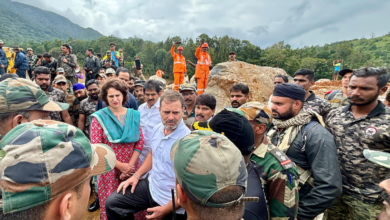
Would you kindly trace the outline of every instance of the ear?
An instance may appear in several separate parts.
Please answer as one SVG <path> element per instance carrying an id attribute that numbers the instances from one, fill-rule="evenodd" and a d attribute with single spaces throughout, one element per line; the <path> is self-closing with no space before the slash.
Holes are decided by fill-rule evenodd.
<path id="1" fill-rule="evenodd" d="M 380 95 L 382 95 L 386 93 L 388 89 L 388 87 L 386 86 L 384 87 L 382 87 L 379 92 Z"/>
<path id="2" fill-rule="evenodd" d="M 293 109 L 295 110 L 299 110 L 303 107 L 303 103 L 301 101 L 297 100 L 296 99 L 293 103 Z"/>
<path id="3" fill-rule="evenodd" d="M 249 95 L 247 95 L 246 98 L 247 101 L 249 101 Z"/>
<path id="4" fill-rule="evenodd" d="M 183 204 L 187 203 L 188 199 L 189 199 L 188 196 L 181 187 L 179 183 L 176 184 L 176 189 L 177 201 L 180 206 L 183 206 Z"/>
<path id="5" fill-rule="evenodd" d="M 23 123 L 25 123 L 29 121 L 26 119 L 21 115 L 16 115 L 12 120 L 12 128 L 13 128 Z"/>
<path id="6" fill-rule="evenodd" d="M 259 124 L 255 127 L 257 128 L 257 132 L 256 133 L 260 135 L 265 133 L 267 128 L 267 126 L 263 124 Z"/>
<path id="7" fill-rule="evenodd" d="M 216 109 L 212 110 L 214 116 L 215 114 L 215 110 Z"/>
<path id="8" fill-rule="evenodd" d="M 312 87 L 315 83 L 315 82 L 313 79 L 310 83 Z"/>
<path id="9" fill-rule="evenodd" d="M 71 203 L 72 194 L 71 192 L 67 192 L 62 198 L 59 205 L 60 205 L 59 210 L 60 208 L 59 213 L 61 217 L 61 220 L 70 220 L 72 216 L 71 213 L 72 204 Z"/>

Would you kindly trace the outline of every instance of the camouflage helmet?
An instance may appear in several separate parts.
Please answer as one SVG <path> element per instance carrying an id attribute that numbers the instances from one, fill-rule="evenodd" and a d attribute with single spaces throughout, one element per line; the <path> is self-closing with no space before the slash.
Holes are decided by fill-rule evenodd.
<path id="1" fill-rule="evenodd" d="M 174 165 L 174 169 L 177 181 L 189 197 L 196 202 L 208 207 L 222 207 L 233 206 L 240 202 L 251 201 L 257 201 L 256 198 L 247 198 L 242 195 L 239 199 L 224 203 L 213 203 L 209 202 L 210 197 L 219 191 L 229 186 L 242 186 L 245 190 L 248 175 L 246 170 L 246 166 L 243 158 L 240 152 L 233 143 L 228 140 L 225 136 L 209 131 L 195 131 L 180 140 L 178 140 L 172 145 L 170 157 Z"/>
<path id="2" fill-rule="evenodd" d="M 43 90 L 36 84 L 29 80 L 20 78 L 12 78 L 2 81 L 0 84 L 0 98 L 2 105 L 0 105 L 0 113 L 8 113 L 20 111 L 29 111 L 33 110 L 50 111 L 61 111 L 65 110 L 69 108 L 69 104 L 55 102 L 50 100 Z"/>
<path id="3" fill-rule="evenodd" d="M 115 74 L 116 73 L 114 69 L 110 68 L 106 69 L 106 75 L 111 74 Z"/>
<path id="4" fill-rule="evenodd" d="M 22 124 L 17 126 L 4 136 L 0 144 L 0 173 L 2 174 L 0 184 L 3 191 L 3 213 L 16 212 L 28 209 L 50 201 L 65 192 L 88 180 L 90 177 L 106 173 L 114 168 L 116 160 L 115 154 L 111 148 L 103 144 L 91 144 L 82 131 L 75 127 L 62 122 L 47 120 L 38 120 Z"/>
<path id="5" fill-rule="evenodd" d="M 390 169 L 390 154 L 385 152 L 378 151 L 365 149 L 362 154 L 366 157 L 365 158 L 372 162 L 382 166 Z"/>

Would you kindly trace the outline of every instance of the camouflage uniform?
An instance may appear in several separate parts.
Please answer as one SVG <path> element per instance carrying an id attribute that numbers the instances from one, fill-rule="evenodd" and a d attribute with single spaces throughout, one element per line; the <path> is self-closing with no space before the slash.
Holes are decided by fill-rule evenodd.
<path id="1" fill-rule="evenodd" d="M 310 90 L 311 95 L 305 100 L 303 108 L 307 110 L 312 110 L 320 115 L 325 119 L 327 115 L 332 109 L 331 104 L 326 100 L 316 95 L 311 91 Z"/>
<path id="2" fill-rule="evenodd" d="M 46 60 L 44 59 L 42 59 L 40 66 L 44 66 L 48 68 L 50 70 L 51 74 L 51 81 L 53 81 L 56 75 L 55 73 L 57 68 L 57 61 L 56 59 L 52 57 L 50 63 L 46 62 Z"/>
<path id="3" fill-rule="evenodd" d="M 26 55 L 29 62 L 29 68 L 28 73 L 31 80 L 32 77 L 33 65 L 34 61 L 38 58 L 37 57 L 36 55 L 31 55 L 33 56 Z"/>
<path id="4" fill-rule="evenodd" d="M 390 109 L 385 107 L 380 101 L 376 108 L 370 112 L 367 116 L 355 119 L 351 111 L 351 104 L 345 107 L 332 110 L 327 119 L 327 128 L 333 135 L 336 142 L 343 184 L 343 196 L 338 202 L 327 211 L 328 219 L 347 219 L 347 216 L 352 216 L 357 219 L 374 219 L 376 215 L 380 213 L 383 200 L 380 195 L 382 191 L 378 184 L 390 174 L 390 169 L 368 162 L 363 155 L 363 150 L 368 149 L 390 153 Z M 345 210 L 349 210 L 348 214 Z"/>
<path id="5" fill-rule="evenodd" d="M 95 103 L 91 97 L 89 97 L 80 102 L 79 114 L 84 114 L 85 116 L 85 121 L 84 132 L 89 138 L 89 131 L 90 123 L 89 116 L 95 112 L 96 107 L 97 103 Z"/>
<path id="6" fill-rule="evenodd" d="M 267 146 L 263 144 L 256 148 L 250 159 L 260 166 L 261 171 L 260 175 L 269 208 L 271 219 L 282 219 L 280 218 L 296 219 L 297 215 L 299 198 L 298 189 L 298 182 L 299 176 L 294 163 L 290 161 L 286 155 L 282 151 L 270 144 Z"/>
<path id="7" fill-rule="evenodd" d="M 63 68 L 65 72 L 65 77 L 73 83 L 73 84 L 78 83 L 78 78 L 76 77 L 76 73 L 75 69 L 77 66 L 77 59 L 76 55 L 72 54 L 64 55 L 66 54 L 61 54 L 58 59 L 57 66 L 57 68 Z M 64 64 L 63 59 L 67 59 L 67 63 L 65 63 Z"/>
<path id="8" fill-rule="evenodd" d="M 184 109 L 183 120 L 184 122 L 187 127 L 191 127 L 192 125 L 195 121 L 195 106 L 193 109 L 191 113 L 188 113 L 186 108 L 187 107 L 183 106 L 185 110 Z"/>
<path id="9" fill-rule="evenodd" d="M 328 97 L 330 96 L 331 92 L 325 95 L 325 100 L 327 100 L 330 102 L 332 109 L 334 109 L 340 107 L 347 106 L 349 103 L 348 98 L 345 98 L 343 93 L 341 88 L 333 97 L 331 100 L 328 100 Z"/>
<path id="10" fill-rule="evenodd" d="M 81 102 L 79 98 L 75 98 L 73 102 L 72 115 L 73 115 L 72 119 L 74 123 L 74 125 L 78 125 L 79 117 L 80 102 Z"/>
<path id="11" fill-rule="evenodd" d="M 65 93 L 65 97 L 66 103 L 68 103 L 70 107 L 69 106 L 68 112 L 71 118 L 74 125 L 77 125 L 74 120 L 73 113 L 73 102 L 75 98 L 75 96 L 73 94 Z M 62 75 L 57 75 L 53 83 L 56 85 L 57 83 L 62 82 L 67 83 L 68 80 Z M 68 88 L 69 90 L 69 85 Z"/>
<path id="12" fill-rule="evenodd" d="M 54 88 L 51 85 L 46 93 L 50 100 L 61 103 L 67 103 L 66 101 L 66 97 L 64 92 L 58 89 Z M 60 121 L 62 122 L 63 121 L 60 110 L 55 112 L 51 112 L 50 114 L 50 118 L 53 120 Z"/>
<path id="13" fill-rule="evenodd" d="M 101 61 L 101 68 L 105 68 L 106 69 L 111 68 L 115 70 L 117 69 L 116 65 L 115 60 L 111 59 L 105 59 Z M 110 63 L 110 66 L 106 67 L 105 65 L 106 63 Z"/>
<path id="14" fill-rule="evenodd" d="M 35 207 L 42 204 L 46 204 L 65 192 L 87 181 L 93 176 L 106 173 L 110 171 L 115 167 L 116 157 L 112 149 L 106 145 L 102 144 L 91 144 L 81 131 L 75 127 L 64 123 L 48 120 L 37 120 L 32 122 L 21 124 L 12 129 L 3 139 L 0 145 L 0 152 L 2 159 L 0 162 L 0 171 L 2 174 L 0 184 L 4 198 L 2 202 L 3 210 L 0 214 L 2 220 L 5 213 L 10 218 L 15 213 Z"/>

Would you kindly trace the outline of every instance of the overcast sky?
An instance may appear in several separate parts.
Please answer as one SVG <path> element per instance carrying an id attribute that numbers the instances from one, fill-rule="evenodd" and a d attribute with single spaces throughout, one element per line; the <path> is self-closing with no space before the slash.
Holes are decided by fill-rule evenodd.
<path id="1" fill-rule="evenodd" d="M 145 39 L 157 42 L 173 36 L 190 37 L 195 38 L 203 33 L 213 36 L 222 36 L 227 35 L 243 40 L 247 40 L 263 48 L 283 40 L 295 47 L 318 45 L 339 41 L 364 37 L 369 38 L 374 33 L 376 37 L 390 32 L 389 18 L 390 0 L 382 0 L 267 0 L 169 0 L 68 0 L 64 1 L 50 0 L 16 0 L 16 1 L 34 6 L 57 13 L 69 19 L 73 22 L 83 27 L 91 27 L 104 35 L 112 35 L 123 38 L 136 36 Z"/>

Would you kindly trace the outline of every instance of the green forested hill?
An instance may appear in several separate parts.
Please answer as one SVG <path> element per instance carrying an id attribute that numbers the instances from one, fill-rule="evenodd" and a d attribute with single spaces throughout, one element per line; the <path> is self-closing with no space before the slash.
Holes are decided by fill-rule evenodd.
<path id="1" fill-rule="evenodd" d="M 74 39 L 89 40 L 97 39 L 103 35 L 96 31 L 90 28 L 83 28 L 78 25 L 73 23 L 68 19 L 52 12 L 47 11 L 28 5 L 7 0 L 0 0 L 0 39 L 6 42 L 16 44 L 33 40 L 33 41 L 40 42 L 47 40 L 51 41 L 57 39 L 66 40 L 70 37 Z"/>

